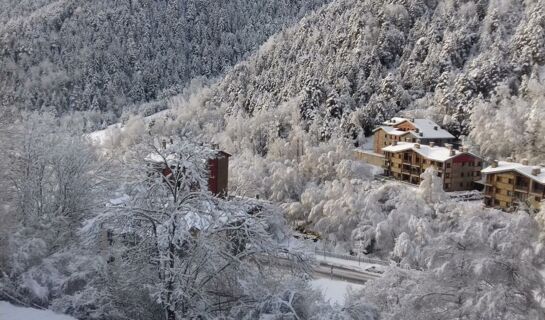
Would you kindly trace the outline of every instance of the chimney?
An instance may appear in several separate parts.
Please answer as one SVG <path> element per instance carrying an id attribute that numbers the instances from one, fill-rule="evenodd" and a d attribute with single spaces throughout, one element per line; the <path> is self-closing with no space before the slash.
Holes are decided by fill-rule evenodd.
<path id="1" fill-rule="evenodd" d="M 422 143 L 421 139 L 417 139 L 416 142 L 416 143 L 421 144 Z"/>
<path id="2" fill-rule="evenodd" d="M 395 146 L 397 145 L 397 141 L 395 139 L 393 142 L 392 140 L 392 145 Z"/>
<path id="3" fill-rule="evenodd" d="M 166 139 L 162 139 L 162 148 L 165 149 L 166 149 L 167 143 Z"/>
<path id="4" fill-rule="evenodd" d="M 420 149 L 420 143 L 415 143 L 414 146 L 416 149 Z"/>
<path id="5" fill-rule="evenodd" d="M 447 149 L 448 147 L 449 152 L 449 156 L 454 156 L 455 154 L 455 150 L 453 149 L 453 145 L 451 144 L 445 143 L 444 145 Z"/>
<path id="6" fill-rule="evenodd" d="M 438 130 L 438 126 L 434 126 L 434 130 L 437 131 Z"/>
<path id="7" fill-rule="evenodd" d="M 430 140 L 429 145 L 430 147 L 434 147 L 435 146 L 435 142 L 431 141 Z"/>
<path id="8" fill-rule="evenodd" d="M 529 163 L 528 159 L 525 158 L 521 160 L 522 165 L 526 165 L 526 167 Z"/>
<path id="9" fill-rule="evenodd" d="M 419 132 L 419 136 L 422 137 L 423 135 L 423 133 L 421 132 Z"/>
<path id="10" fill-rule="evenodd" d="M 415 132 L 418 133 L 420 132 L 420 129 L 419 128 L 415 128 Z"/>
<path id="11" fill-rule="evenodd" d="M 540 174 L 541 174 L 541 168 L 542 167 L 536 166 L 532 168 L 531 174 L 535 176 L 536 176 Z"/>
<path id="12" fill-rule="evenodd" d="M 499 164 L 497 160 L 493 160 L 491 164 L 492 169 L 493 168 L 497 168 Z"/>

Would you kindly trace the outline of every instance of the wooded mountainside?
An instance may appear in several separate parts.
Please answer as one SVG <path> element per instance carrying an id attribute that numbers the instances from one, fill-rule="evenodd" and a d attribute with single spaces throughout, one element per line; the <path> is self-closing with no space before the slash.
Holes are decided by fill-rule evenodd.
<path id="1" fill-rule="evenodd" d="M 537 66 L 545 64 L 545 5 L 544 1 L 492 0 L 467 1 L 381 0 L 339 0 L 304 18 L 298 25 L 277 34 L 249 60 L 236 66 L 221 82 L 211 98 L 211 103 L 228 105 L 232 110 L 251 114 L 258 109 L 275 108 L 283 102 L 296 99 L 303 119 L 324 119 L 339 118 L 347 130 L 354 125 L 363 127 L 367 133 L 377 124 L 405 109 L 421 109 L 456 134 L 466 134 L 470 132 L 469 116 L 476 102 L 491 99 L 501 87 L 507 87 L 509 95 L 525 96 L 528 78 L 537 77 Z M 357 117 L 350 116 L 355 110 Z"/>
<path id="2" fill-rule="evenodd" d="M 0 185 L 0 300 L 55 310 L 82 319 L 216 319 L 395 320 L 480 319 L 545 320 L 545 205 L 537 213 L 524 205 L 508 213 L 443 192 L 443 179 L 430 167 L 422 175 L 419 187 L 388 181 L 375 174 L 382 171 L 352 157 L 354 146 L 366 143 L 373 127 L 392 116 L 429 118 L 448 129 L 486 159 L 527 158 L 532 165 L 545 162 L 545 0 L 174 0 L 170 1 L 133 0 L 0 0 Z M 363 255 L 391 262 L 378 279 L 366 282 L 359 291 L 349 291 L 343 304 L 329 304 L 310 282 L 318 248 L 338 253 Z M 229 198 L 218 198 L 207 190 L 208 161 L 218 146 L 229 154 Z M 304 241 L 292 229 L 302 227 L 321 237 L 320 242 Z M 122 124 L 89 134 L 118 121 Z"/>
<path id="3" fill-rule="evenodd" d="M 254 50 L 270 36 L 290 24 L 294 23 L 311 10 L 323 4 L 324 0 L 290 1 L 286 0 L 248 1 L 242 0 L 220 1 L 151 1 L 147 0 L 115 1 L 106 0 L 94 1 L 67 0 L 55 1 L 20 1 L 2 0 L 0 4 L 0 68 L 1 106 L 29 110 L 52 109 L 61 113 L 77 110 L 98 110 L 119 116 L 124 107 L 177 93 L 191 79 L 198 76 L 213 77 L 223 72 Z"/>

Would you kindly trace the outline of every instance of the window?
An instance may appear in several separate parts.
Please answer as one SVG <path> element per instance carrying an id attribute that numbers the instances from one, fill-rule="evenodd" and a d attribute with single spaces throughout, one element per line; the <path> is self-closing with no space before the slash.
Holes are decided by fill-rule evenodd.
<path id="1" fill-rule="evenodd" d="M 447 163 L 446 166 L 446 168 L 451 168 L 451 163 Z"/>
<path id="2" fill-rule="evenodd" d="M 437 175 L 439 176 L 437 177 L 442 177 L 442 173 L 440 172 L 439 171 Z"/>
<path id="3" fill-rule="evenodd" d="M 450 178 L 450 173 L 446 172 L 448 173 L 445 173 L 445 178 Z"/>
<path id="4" fill-rule="evenodd" d="M 461 172 L 460 175 L 462 177 L 464 177 L 464 172 Z"/>
<path id="5" fill-rule="evenodd" d="M 507 179 L 508 184 L 513 184 L 513 179 L 509 178 L 510 179 Z"/>
<path id="6" fill-rule="evenodd" d="M 477 162 L 477 166 L 480 167 L 482 166 L 482 164 L 479 160 L 479 162 Z"/>
<path id="7" fill-rule="evenodd" d="M 445 189 L 449 189 L 450 187 L 450 183 L 446 183 L 445 185 Z"/>
<path id="8" fill-rule="evenodd" d="M 463 187 L 463 183 L 461 182 L 459 183 L 460 187 Z"/>
<path id="9" fill-rule="evenodd" d="M 532 192 L 537 193 L 543 193 L 545 189 L 545 185 L 534 182 L 533 185 Z"/>

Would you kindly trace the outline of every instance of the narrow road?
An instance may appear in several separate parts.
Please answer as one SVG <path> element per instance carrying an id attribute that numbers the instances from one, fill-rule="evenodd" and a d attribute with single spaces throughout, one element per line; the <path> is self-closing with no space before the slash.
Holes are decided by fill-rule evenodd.
<path id="1" fill-rule="evenodd" d="M 314 271 L 319 277 L 335 279 L 341 280 L 352 283 L 361 284 L 367 281 L 379 278 L 382 276 L 377 273 L 372 272 L 360 271 L 352 270 L 347 268 L 343 268 L 338 266 L 331 265 L 326 262 L 320 262 L 318 265 L 314 266 Z"/>

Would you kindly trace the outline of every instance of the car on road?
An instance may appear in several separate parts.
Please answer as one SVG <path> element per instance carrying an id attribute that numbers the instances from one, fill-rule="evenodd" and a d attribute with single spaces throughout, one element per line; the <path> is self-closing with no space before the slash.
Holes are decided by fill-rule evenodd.
<path id="1" fill-rule="evenodd" d="M 385 273 L 384 272 L 384 271 L 380 269 L 375 266 L 372 266 L 367 268 L 366 267 L 365 271 L 381 274 Z"/>

